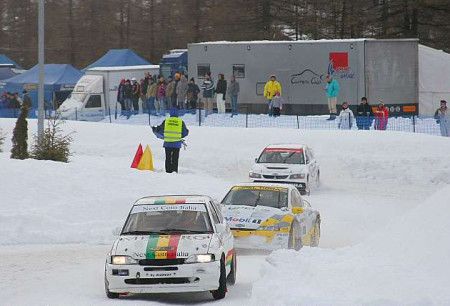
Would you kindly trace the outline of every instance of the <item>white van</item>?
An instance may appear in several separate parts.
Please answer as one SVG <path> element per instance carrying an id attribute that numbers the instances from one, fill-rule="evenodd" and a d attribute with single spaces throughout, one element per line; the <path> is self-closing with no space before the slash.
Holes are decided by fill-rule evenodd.
<path id="1" fill-rule="evenodd" d="M 61 105 L 58 110 L 61 114 L 61 118 L 71 120 L 94 121 L 101 121 L 107 116 L 111 115 L 113 117 L 121 114 L 121 106 L 117 101 L 117 93 L 119 84 L 122 79 L 130 79 L 135 78 L 138 80 L 143 79 L 146 72 L 154 75 L 159 73 L 159 65 L 141 65 L 139 66 L 101 67 L 92 68 L 85 71 L 86 74 L 78 81 L 72 93 Z"/>

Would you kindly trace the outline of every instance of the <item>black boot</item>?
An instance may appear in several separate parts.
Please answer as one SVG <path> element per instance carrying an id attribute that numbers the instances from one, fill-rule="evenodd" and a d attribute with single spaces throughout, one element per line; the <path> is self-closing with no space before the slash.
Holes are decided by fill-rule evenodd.
<path id="1" fill-rule="evenodd" d="M 336 118 L 336 114 L 331 114 L 330 117 L 329 121 L 330 120 L 335 120 Z"/>
<path id="2" fill-rule="evenodd" d="M 333 120 L 336 118 L 333 118 L 333 114 L 331 113 L 330 112 L 330 117 L 327 119 L 325 120 L 331 121 L 329 120 Z"/>

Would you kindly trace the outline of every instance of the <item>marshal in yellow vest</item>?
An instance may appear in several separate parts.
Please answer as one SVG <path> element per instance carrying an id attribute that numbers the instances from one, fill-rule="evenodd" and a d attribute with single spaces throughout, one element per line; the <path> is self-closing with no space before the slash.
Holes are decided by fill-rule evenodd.
<path id="1" fill-rule="evenodd" d="M 181 119 L 177 117 L 170 117 L 165 120 L 164 131 L 164 141 L 167 142 L 178 142 L 182 140 L 182 127 L 183 123 L 182 119 Z"/>

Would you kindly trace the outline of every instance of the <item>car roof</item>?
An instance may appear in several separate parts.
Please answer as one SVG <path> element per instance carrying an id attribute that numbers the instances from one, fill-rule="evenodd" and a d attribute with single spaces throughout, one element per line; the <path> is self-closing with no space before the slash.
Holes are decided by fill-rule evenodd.
<path id="1" fill-rule="evenodd" d="M 233 187 L 243 187 L 248 186 L 252 187 L 255 186 L 268 187 L 272 187 L 283 188 L 292 189 L 296 187 L 290 184 L 276 183 L 259 183 L 249 182 L 247 183 L 241 183 L 233 185 Z"/>
<path id="2" fill-rule="evenodd" d="M 307 148 L 308 146 L 304 144 L 298 144 L 288 143 L 286 144 L 271 144 L 265 147 L 267 148 L 265 149 L 270 148 L 275 148 L 296 149 L 300 149 Z"/>
<path id="3" fill-rule="evenodd" d="M 134 204 L 135 205 L 161 204 L 187 204 L 202 203 L 206 203 L 213 200 L 209 196 L 201 195 L 162 195 L 158 196 L 149 196 L 138 199 Z"/>

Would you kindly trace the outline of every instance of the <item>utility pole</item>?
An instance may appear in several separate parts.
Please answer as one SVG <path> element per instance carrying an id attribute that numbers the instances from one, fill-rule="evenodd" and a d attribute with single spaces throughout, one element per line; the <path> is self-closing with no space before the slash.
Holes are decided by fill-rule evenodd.
<path id="1" fill-rule="evenodd" d="M 42 138 L 44 130 L 44 82 L 45 78 L 44 71 L 44 16 L 45 18 L 44 10 L 45 0 L 39 0 L 38 29 L 38 55 L 39 73 L 38 96 L 38 138 Z"/>

